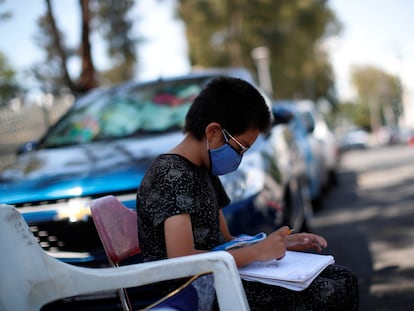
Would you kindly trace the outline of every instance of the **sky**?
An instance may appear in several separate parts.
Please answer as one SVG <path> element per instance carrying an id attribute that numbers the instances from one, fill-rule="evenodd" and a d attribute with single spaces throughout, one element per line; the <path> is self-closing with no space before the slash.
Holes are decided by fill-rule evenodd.
<path id="1" fill-rule="evenodd" d="M 354 95 L 350 81 L 350 74 L 352 66 L 359 65 L 373 65 L 389 73 L 400 77 L 407 91 L 414 92 L 414 42 L 412 32 L 414 28 L 414 1 L 410 0 L 329 0 L 330 5 L 343 25 L 343 30 L 340 36 L 329 40 L 327 44 L 336 75 L 339 93 L 343 97 L 349 98 Z"/>
<path id="2" fill-rule="evenodd" d="M 342 99 L 351 99 L 355 95 L 350 80 L 351 67 L 357 65 L 373 65 L 391 74 L 398 75 L 407 91 L 414 92 L 414 41 L 411 33 L 414 28 L 414 1 L 410 0 L 329 0 L 328 5 L 332 8 L 343 25 L 343 30 L 340 35 L 325 42 L 332 62 L 337 81 L 338 93 Z M 135 34 L 144 33 L 146 40 L 139 53 L 141 63 L 138 77 L 147 78 L 182 73 L 189 69 L 184 32 L 184 25 L 173 18 L 172 11 L 175 0 L 164 0 L 161 5 L 158 0 L 141 0 L 131 13 L 131 17 L 138 21 L 134 27 Z M 0 23 L 0 49 L 16 69 L 23 70 L 35 62 L 42 60 L 43 55 L 34 41 L 37 29 L 36 21 L 45 9 L 45 0 L 6 0 L 3 6 L 3 10 L 9 9 L 13 14 L 13 19 Z M 79 18 L 78 1 L 52 1 L 58 20 L 58 24 L 66 35 L 69 43 L 77 43 L 79 35 Z M 103 45 L 95 37 L 93 51 L 96 61 L 95 65 L 100 69 L 108 67 Z M 74 63 L 71 68 L 77 68 Z"/>
<path id="3" fill-rule="evenodd" d="M 145 41 L 142 45 L 142 51 L 139 51 L 140 63 L 139 77 L 148 78 L 185 72 L 190 66 L 187 57 L 187 48 L 184 35 L 185 28 L 182 23 L 173 18 L 173 8 L 175 4 L 174 0 L 159 1 L 155 0 L 135 1 L 138 3 L 130 13 L 131 18 L 136 21 L 134 24 L 133 33 L 140 36 L 145 35 Z M 46 11 L 45 0 L 5 0 L 2 11 L 11 11 L 13 15 L 11 19 L 0 23 L 0 50 L 4 53 L 15 68 L 20 69 L 27 68 L 35 62 L 39 62 L 44 58 L 43 53 L 35 43 L 36 32 L 38 31 L 37 20 Z M 68 45 L 78 45 L 80 35 L 80 14 L 78 1 L 71 0 L 51 1 L 55 13 L 58 26 L 65 35 Z M 106 58 L 105 47 L 99 39 L 99 35 L 92 38 L 93 44 L 93 54 L 96 68 L 104 69 L 109 66 Z M 77 72 L 79 65 L 70 64 L 73 72 Z"/>

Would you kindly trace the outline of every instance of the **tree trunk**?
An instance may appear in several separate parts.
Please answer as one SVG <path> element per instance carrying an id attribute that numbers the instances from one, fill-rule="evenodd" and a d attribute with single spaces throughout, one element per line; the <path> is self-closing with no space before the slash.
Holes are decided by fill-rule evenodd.
<path id="1" fill-rule="evenodd" d="M 62 71 L 63 73 L 63 79 L 66 84 L 73 92 L 75 91 L 75 87 L 67 69 L 67 57 L 66 52 L 62 46 L 61 41 L 60 34 L 57 28 L 50 0 L 46 0 L 47 8 L 47 12 L 51 27 L 52 34 L 55 46 L 57 50 L 57 52 L 60 58 Z"/>
<path id="2" fill-rule="evenodd" d="M 89 36 L 90 32 L 90 21 L 89 0 L 79 0 L 81 8 L 82 16 L 82 35 L 81 52 L 82 66 L 81 73 L 77 90 L 78 92 L 82 93 L 86 92 L 91 89 L 96 88 L 97 84 L 95 76 L 95 69 L 93 63 L 91 52 L 91 45 Z"/>
<path id="3" fill-rule="evenodd" d="M 230 19 L 229 31 L 230 35 L 229 46 L 229 53 L 231 66 L 236 66 L 234 67 L 242 66 L 243 62 L 241 48 L 240 39 L 242 31 L 243 15 L 242 8 L 238 4 L 232 12 Z"/>

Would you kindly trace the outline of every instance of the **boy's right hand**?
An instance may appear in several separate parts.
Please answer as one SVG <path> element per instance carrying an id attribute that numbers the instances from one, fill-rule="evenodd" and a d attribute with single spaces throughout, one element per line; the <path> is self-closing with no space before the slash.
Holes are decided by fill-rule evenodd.
<path id="1" fill-rule="evenodd" d="M 252 247 L 255 247 L 257 252 L 257 261 L 265 261 L 275 259 L 279 259 L 285 256 L 286 247 L 284 241 L 285 237 L 289 234 L 289 229 L 286 225 L 268 235 L 266 239 L 253 245 Z"/>

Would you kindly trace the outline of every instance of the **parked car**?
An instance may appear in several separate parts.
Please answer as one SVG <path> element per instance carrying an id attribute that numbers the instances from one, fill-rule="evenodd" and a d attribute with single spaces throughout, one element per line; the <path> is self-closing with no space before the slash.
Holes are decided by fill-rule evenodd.
<path id="1" fill-rule="evenodd" d="M 302 154 L 300 143 L 290 125 L 294 115 L 291 111 L 283 109 L 272 109 L 274 117 L 274 122 L 278 126 L 274 126 L 268 139 L 270 143 L 269 146 L 275 150 L 271 154 L 275 155 L 277 166 L 280 171 L 280 179 L 284 192 L 284 200 L 286 207 L 283 214 L 284 218 L 284 223 L 301 231 L 312 231 L 312 225 L 313 213 L 312 200 L 310 191 L 306 161 Z"/>
<path id="2" fill-rule="evenodd" d="M 337 182 L 337 171 L 340 160 L 339 144 L 335 135 L 328 125 L 322 114 L 317 108 L 314 102 L 310 100 L 299 100 L 296 104 L 300 112 L 305 115 L 305 117 L 309 118 L 309 122 L 314 124 L 314 129 L 311 133 L 316 139 L 321 141 L 323 158 L 325 168 L 322 181 L 324 190 L 328 189 Z"/>
<path id="3" fill-rule="evenodd" d="M 360 149 L 358 150 L 370 148 L 369 147 L 370 143 L 370 133 L 365 130 L 361 128 L 357 127 L 354 127 L 347 130 L 341 135 L 340 134 L 339 141 L 340 151 L 343 152 L 347 152 L 345 151 Z"/>
<path id="4" fill-rule="evenodd" d="M 401 132 L 400 139 L 401 144 L 406 144 L 412 146 L 414 145 L 414 129 L 406 128 L 401 128 Z"/>
<path id="5" fill-rule="evenodd" d="M 289 124 L 289 126 L 298 144 L 301 157 L 306 164 L 306 173 L 313 209 L 315 210 L 320 208 L 322 204 L 324 181 L 325 183 L 326 165 L 323 150 L 323 142 L 313 135 L 315 128 L 314 119 L 308 114 L 302 112 L 299 108 L 297 101 L 291 100 L 279 100 L 273 102 L 273 111 L 276 113 L 282 111 L 289 111 L 293 116 Z"/>
<path id="6" fill-rule="evenodd" d="M 96 89 L 75 101 L 72 108 L 37 142 L 29 142 L 20 149 L 16 162 L 0 173 L 0 203 L 13 205 L 18 208 L 42 247 L 53 256 L 71 264 L 90 266 L 105 266 L 107 261 L 90 215 L 89 203 L 92 199 L 110 194 L 117 196 L 128 208 L 135 209 L 136 190 L 147 168 L 156 155 L 169 150 L 183 138 L 182 130 L 185 115 L 193 100 L 205 84 L 217 75 L 229 75 L 241 78 L 255 84 L 248 71 L 238 68 L 197 71 L 181 76 L 144 82 L 130 82 L 107 88 Z M 311 215 L 305 212 L 301 202 L 305 193 L 293 182 L 282 178 L 280 165 L 284 150 L 277 144 L 290 143 L 282 141 L 284 130 L 278 129 L 279 121 L 268 136 L 261 135 L 251 149 L 246 153 L 239 169 L 235 172 L 221 177 L 225 188 L 233 202 L 223 210 L 233 234 L 255 234 L 261 231 L 268 233 L 281 226 L 287 224 L 299 229 L 305 226 Z"/>

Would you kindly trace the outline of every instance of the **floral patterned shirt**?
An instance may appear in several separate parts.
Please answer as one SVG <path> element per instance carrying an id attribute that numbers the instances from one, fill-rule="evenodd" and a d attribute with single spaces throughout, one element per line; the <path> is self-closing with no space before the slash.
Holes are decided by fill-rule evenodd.
<path id="1" fill-rule="evenodd" d="M 195 248 L 201 250 L 210 250 L 225 241 L 220 231 L 219 220 L 219 210 L 229 204 L 230 200 L 225 191 L 218 177 L 211 175 L 206 168 L 199 167 L 180 155 L 174 154 L 162 154 L 156 158 L 144 177 L 137 193 L 138 236 L 144 262 L 167 258 L 164 234 L 164 221 L 171 216 L 179 214 L 190 214 Z"/>

